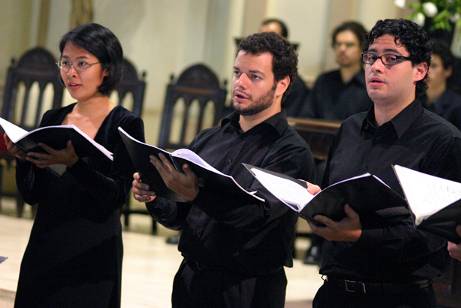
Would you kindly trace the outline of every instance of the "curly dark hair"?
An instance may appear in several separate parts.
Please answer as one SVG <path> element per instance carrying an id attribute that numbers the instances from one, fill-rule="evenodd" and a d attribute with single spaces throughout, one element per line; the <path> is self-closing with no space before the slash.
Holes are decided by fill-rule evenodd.
<path id="1" fill-rule="evenodd" d="M 95 56 L 102 65 L 102 67 L 108 71 L 108 76 L 104 77 L 102 84 L 99 86 L 98 91 L 102 94 L 108 96 L 118 83 L 120 81 L 122 72 L 123 50 L 118 38 L 107 28 L 97 23 L 89 23 L 77 27 L 65 34 L 61 39 L 59 45 L 59 49 L 62 54 L 66 44 L 70 42 L 81 48 L 86 50 Z"/>
<path id="2" fill-rule="evenodd" d="M 243 39 L 238 46 L 236 54 L 242 51 L 252 54 L 257 55 L 267 52 L 273 55 L 272 64 L 272 70 L 274 75 L 275 81 L 279 81 L 288 76 L 290 79 L 290 83 L 289 88 L 285 91 L 284 96 L 285 98 L 289 91 L 293 82 L 297 75 L 297 68 L 298 58 L 294 49 L 290 43 L 279 35 L 272 32 L 264 32 L 262 33 L 255 33 Z"/>
<path id="3" fill-rule="evenodd" d="M 394 36 L 394 39 L 396 43 L 406 48 L 410 55 L 409 56 L 411 61 L 414 65 L 422 63 L 426 63 L 429 68 L 431 62 L 432 44 L 426 31 L 415 23 L 409 20 L 403 19 L 386 19 L 384 20 L 379 20 L 371 30 L 368 37 L 367 43 L 364 49 L 366 51 L 373 42 L 378 38 L 386 34 Z M 416 83 L 416 96 L 420 96 L 425 93 L 427 86 L 426 82 L 428 76 L 426 72 L 426 76 L 421 80 Z"/>
<path id="4" fill-rule="evenodd" d="M 337 35 L 342 32 L 347 31 L 351 31 L 356 37 L 359 42 L 360 48 L 363 49 L 366 44 L 367 36 L 367 31 L 363 25 L 362 24 L 355 21 L 346 21 L 336 27 L 333 31 L 331 37 L 331 46 L 334 47 L 336 42 Z"/>

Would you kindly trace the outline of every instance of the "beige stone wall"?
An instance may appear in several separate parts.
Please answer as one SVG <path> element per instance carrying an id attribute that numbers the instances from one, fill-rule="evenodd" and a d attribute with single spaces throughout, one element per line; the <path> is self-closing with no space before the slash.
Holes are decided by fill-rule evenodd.
<path id="1" fill-rule="evenodd" d="M 159 119 L 165 93 L 165 88 L 171 73 L 177 75 L 187 66 L 197 62 L 204 62 L 217 72 L 221 79 L 230 81 L 235 50 L 234 38 L 243 36 L 256 31 L 262 19 L 269 16 L 278 17 L 286 21 L 290 30 L 290 40 L 299 43 L 299 72 L 309 81 L 314 81 L 318 73 L 335 66 L 333 55 L 330 47 L 330 33 L 333 27 L 342 21 L 349 19 L 357 19 L 369 27 L 379 18 L 396 17 L 399 13 L 391 0 L 189 0 L 135 0 L 131 1 L 119 0 L 93 0 L 95 21 L 112 29 L 122 42 L 126 56 L 134 62 L 138 69 L 147 71 L 147 85 L 144 117 L 146 124 L 146 134 L 148 142 L 156 142 L 160 123 Z M 61 36 L 69 29 L 71 0 L 0 0 L 0 43 L 0 92 L 9 60 L 13 56 L 18 57 L 26 50 L 36 44 L 39 37 L 46 42 L 45 46 L 58 57 L 57 45 Z M 49 1 L 48 28 L 45 35 L 39 33 L 41 1 Z M 67 96 L 65 102 L 72 102 L 71 98 Z"/>

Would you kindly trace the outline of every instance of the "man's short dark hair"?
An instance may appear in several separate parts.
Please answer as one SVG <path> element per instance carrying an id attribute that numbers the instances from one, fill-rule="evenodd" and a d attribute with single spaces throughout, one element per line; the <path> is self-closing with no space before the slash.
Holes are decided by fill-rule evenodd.
<path id="1" fill-rule="evenodd" d="M 412 21 L 404 19 L 386 19 L 384 20 L 379 20 L 372 29 L 368 37 L 367 44 L 364 50 L 367 50 L 372 43 L 378 38 L 384 35 L 393 35 L 396 43 L 405 47 L 409 54 L 410 59 L 414 66 L 415 64 L 426 63 L 429 68 L 431 62 L 432 44 L 426 31 Z M 426 80 L 427 82 L 427 73 L 424 78 L 416 83 L 416 97 L 424 94 L 427 87 Z"/>
<path id="2" fill-rule="evenodd" d="M 281 20 L 276 18 L 268 18 L 264 20 L 263 20 L 261 24 L 261 26 L 265 26 L 269 24 L 274 23 L 278 24 L 281 30 L 281 32 L 280 34 L 283 38 L 288 39 L 288 37 L 289 33 L 288 28 L 285 23 Z"/>
<path id="3" fill-rule="evenodd" d="M 362 24 L 355 21 L 346 21 L 339 25 L 334 29 L 332 33 L 331 40 L 332 47 L 334 47 L 336 42 L 337 35 L 342 32 L 346 31 L 350 31 L 354 34 L 357 39 L 359 43 L 360 48 L 363 49 L 366 43 L 367 35 L 367 31 L 363 25 Z"/>
<path id="4" fill-rule="evenodd" d="M 107 28 L 97 23 L 89 23 L 77 27 L 64 35 L 59 44 L 59 49 L 62 54 L 66 44 L 69 42 L 89 52 L 95 56 L 101 64 L 103 68 L 107 70 L 108 75 L 104 77 L 102 84 L 99 86 L 98 91 L 104 95 L 109 95 L 112 90 L 113 90 L 120 80 L 122 72 L 123 50 L 118 38 Z"/>
<path id="5" fill-rule="evenodd" d="M 288 41 L 277 34 L 272 32 L 262 32 L 253 34 L 243 39 L 240 43 L 237 50 L 237 54 L 242 51 L 255 55 L 258 55 L 267 52 L 273 55 L 272 64 L 272 70 L 274 75 L 275 81 L 279 81 L 287 76 L 291 79 L 289 89 L 297 75 L 297 68 L 298 58 L 292 46 Z M 284 95 L 285 97 L 289 90 L 288 88 Z"/>

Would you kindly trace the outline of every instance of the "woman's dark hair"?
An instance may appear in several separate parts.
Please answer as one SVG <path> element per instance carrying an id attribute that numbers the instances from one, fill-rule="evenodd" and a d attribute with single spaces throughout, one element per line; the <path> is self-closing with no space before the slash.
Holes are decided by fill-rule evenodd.
<path id="1" fill-rule="evenodd" d="M 367 37 L 367 31 L 364 26 L 360 23 L 353 21 L 346 21 L 339 25 L 333 30 L 331 40 L 332 47 L 335 47 L 337 35 L 342 32 L 346 31 L 350 31 L 354 34 L 357 39 L 359 43 L 360 48 L 363 49 L 366 43 Z"/>
<path id="2" fill-rule="evenodd" d="M 113 90 L 120 80 L 122 72 L 123 50 L 118 38 L 107 28 L 97 23 L 88 23 L 75 28 L 63 36 L 59 44 L 59 49 L 62 54 L 66 44 L 70 42 L 75 45 L 89 52 L 95 56 L 101 64 L 103 68 L 107 70 L 108 74 L 104 78 L 102 83 L 97 90 L 104 95 L 109 95 L 112 90 Z"/>
<path id="3" fill-rule="evenodd" d="M 378 38 L 384 35 L 389 35 L 394 36 L 395 43 L 406 48 L 410 55 L 409 56 L 411 61 L 414 65 L 422 63 L 426 63 L 428 68 L 430 68 L 432 48 L 432 44 L 426 31 L 412 21 L 404 19 L 386 19 L 384 20 L 379 20 L 370 32 L 368 37 L 367 44 L 364 49 L 366 51 L 373 42 Z M 416 83 L 416 96 L 420 96 L 425 93 L 427 86 L 426 82 L 427 80 L 427 72 L 426 76 L 421 80 Z"/>
<path id="4" fill-rule="evenodd" d="M 286 96 L 297 75 L 297 68 L 298 58 L 292 46 L 288 41 L 277 34 L 272 32 L 262 32 L 253 34 L 243 39 L 240 43 L 237 49 L 237 55 L 241 50 L 254 55 L 258 55 L 267 52 L 273 55 L 272 64 L 272 70 L 274 75 L 275 81 L 279 81 L 288 76 L 290 79 L 290 83 L 289 88 L 284 92 L 284 97 Z"/>

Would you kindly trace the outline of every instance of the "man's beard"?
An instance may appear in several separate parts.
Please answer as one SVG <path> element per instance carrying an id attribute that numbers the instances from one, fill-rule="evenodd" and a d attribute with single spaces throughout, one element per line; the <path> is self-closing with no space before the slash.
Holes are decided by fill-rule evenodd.
<path id="1" fill-rule="evenodd" d="M 236 112 L 241 115 L 246 116 L 251 116 L 259 113 L 267 109 L 272 106 L 274 99 L 276 85 L 274 83 L 273 87 L 251 104 L 247 109 L 241 108 L 240 108 L 238 104 L 233 104 L 233 106 Z M 250 99 L 251 101 L 251 96 Z"/>

